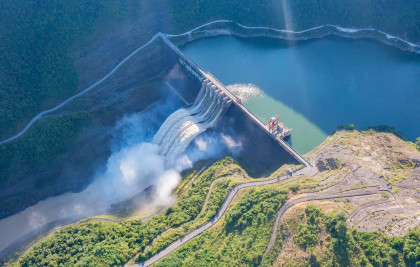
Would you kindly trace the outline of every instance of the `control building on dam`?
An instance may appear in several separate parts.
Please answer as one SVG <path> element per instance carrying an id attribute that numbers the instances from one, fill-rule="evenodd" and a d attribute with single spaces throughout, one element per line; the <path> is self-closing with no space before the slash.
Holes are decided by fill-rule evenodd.
<path id="1" fill-rule="evenodd" d="M 222 110 L 217 118 L 214 115 L 210 125 L 201 130 L 198 134 L 205 131 L 231 137 L 235 143 L 240 145 L 239 153 L 231 156 L 240 162 L 250 175 L 255 176 L 263 175 L 278 168 L 284 164 L 302 164 L 306 166 L 311 166 L 306 160 L 283 140 L 270 133 L 267 126 L 241 104 L 236 101 L 236 97 L 220 82 L 212 75 L 202 70 L 182 53 L 177 47 L 164 36 L 162 36 L 160 45 L 164 54 L 166 68 L 176 70 L 177 75 L 169 75 L 167 80 L 169 85 L 170 90 L 176 91 L 175 94 L 179 96 L 185 104 L 186 109 L 194 110 L 199 108 L 199 100 L 206 93 L 205 88 L 211 89 L 219 96 L 214 99 L 224 104 Z M 170 149 L 168 147 L 164 153 L 169 153 Z M 160 135 L 161 128 L 156 136 Z M 171 117 L 176 116 L 176 111 Z M 167 120 L 162 124 L 168 124 Z"/>

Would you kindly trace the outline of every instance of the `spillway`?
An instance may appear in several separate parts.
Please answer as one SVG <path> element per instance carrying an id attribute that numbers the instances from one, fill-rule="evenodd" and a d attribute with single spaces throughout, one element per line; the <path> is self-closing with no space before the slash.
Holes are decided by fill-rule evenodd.
<path id="1" fill-rule="evenodd" d="M 161 154 L 165 156 L 168 163 L 173 165 L 175 161 L 201 132 L 209 131 L 218 135 L 229 148 L 228 154 L 236 159 L 252 175 L 258 176 L 267 174 L 285 164 L 302 164 L 306 166 L 311 166 L 309 162 L 283 140 L 271 134 L 265 124 L 241 104 L 237 102 L 237 98 L 219 81 L 210 73 L 204 71 L 182 53 L 177 46 L 169 40 L 167 36 L 163 36 L 166 57 L 169 61 L 168 66 L 177 71 L 179 75 L 172 77 L 169 82 L 175 85 L 176 89 L 192 104 L 173 112 L 162 124 L 154 138 L 153 142 L 159 145 Z M 178 76 L 185 78 L 186 83 L 179 81 Z"/>
<path id="2" fill-rule="evenodd" d="M 232 102 L 233 101 L 229 98 L 209 80 L 204 80 L 200 90 L 193 104 L 187 108 L 181 108 L 170 115 L 163 123 L 153 139 L 153 143 L 154 143 L 160 146 L 160 154 L 164 156 L 168 165 L 173 165 L 178 157 L 182 154 L 195 137 L 201 133 L 215 126 L 223 114 L 229 107 Z"/>
<path id="3" fill-rule="evenodd" d="M 164 137 L 173 126 L 173 123 L 177 122 L 180 118 L 183 118 L 188 116 L 192 114 L 195 114 L 200 111 L 208 96 L 209 91 L 205 89 L 205 84 L 203 84 L 197 97 L 192 106 L 188 108 L 182 108 L 176 111 L 169 116 L 162 125 L 160 129 L 155 136 L 153 142 L 159 145 L 162 143 Z"/>

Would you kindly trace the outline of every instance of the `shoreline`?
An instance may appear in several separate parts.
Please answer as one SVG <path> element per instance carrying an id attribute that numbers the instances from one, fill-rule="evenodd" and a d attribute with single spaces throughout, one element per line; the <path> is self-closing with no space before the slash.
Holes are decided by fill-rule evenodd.
<path id="1" fill-rule="evenodd" d="M 299 31 L 283 30 L 274 28 L 259 26 L 246 26 L 231 20 L 217 20 L 203 24 L 183 33 L 177 34 L 170 34 L 158 32 L 151 37 L 149 41 L 143 44 L 132 52 L 115 66 L 111 71 L 93 84 L 51 108 L 44 110 L 31 119 L 26 126 L 14 135 L 0 141 L 0 145 L 10 142 L 18 138 L 26 132 L 34 123 L 48 114 L 61 108 L 73 100 L 83 95 L 96 87 L 106 80 L 132 57 L 149 45 L 157 38 L 169 38 L 175 45 L 179 46 L 201 38 L 228 35 L 246 38 L 264 37 L 294 41 L 302 40 L 317 39 L 332 35 L 347 38 L 360 39 L 364 38 L 369 39 L 373 39 L 385 44 L 395 47 L 403 51 L 410 52 L 420 55 L 420 43 L 419 45 L 382 31 L 372 28 L 356 29 L 327 24 Z M 226 27 L 218 28 L 212 28 L 204 30 L 200 30 L 201 28 L 222 24 Z"/>
<path id="2" fill-rule="evenodd" d="M 335 36 L 352 39 L 370 39 L 375 40 L 387 45 L 392 46 L 403 51 L 420 55 L 420 45 L 411 42 L 385 32 L 372 28 L 364 28 L 360 29 L 343 27 L 335 25 L 327 24 L 300 31 L 285 30 L 267 27 L 256 27 L 246 26 L 230 20 L 220 20 L 207 23 L 185 33 L 172 35 L 165 34 L 171 41 L 178 46 L 191 42 L 195 40 L 209 37 L 224 36 L 234 36 L 242 38 L 256 38 L 261 37 L 286 40 L 291 41 L 296 41 L 314 39 L 320 39 L 329 36 Z"/>
<path id="3" fill-rule="evenodd" d="M 133 52 L 125 59 L 118 64 L 112 71 L 94 84 L 83 91 L 76 94 L 64 101 L 59 105 L 42 113 L 34 118 L 21 133 L 12 139 L 17 138 L 32 126 L 33 121 L 40 119 L 43 115 L 56 110 L 62 107 L 74 99 L 84 94 L 98 85 L 108 78 L 131 57 L 159 37 L 164 38 L 163 34 L 178 46 L 198 39 L 226 35 L 235 36 L 243 38 L 252 38 L 263 37 L 277 39 L 290 40 L 297 41 L 301 40 L 318 39 L 332 35 L 345 38 L 360 39 L 373 39 L 385 44 L 395 47 L 403 51 L 411 52 L 420 55 L 420 46 L 400 38 L 375 29 L 368 28 L 364 29 L 357 29 L 345 28 L 328 24 L 301 31 L 296 31 L 282 30 L 265 27 L 249 27 L 232 21 L 220 20 L 207 23 L 185 33 L 174 35 L 164 34 L 158 33 L 153 36 L 150 41 L 144 44 Z M 9 139 L 2 142 L 0 144 L 11 141 Z M 3 220 L 12 216 L 10 216 L 2 219 Z M 221 25 L 225 27 L 220 28 Z"/>

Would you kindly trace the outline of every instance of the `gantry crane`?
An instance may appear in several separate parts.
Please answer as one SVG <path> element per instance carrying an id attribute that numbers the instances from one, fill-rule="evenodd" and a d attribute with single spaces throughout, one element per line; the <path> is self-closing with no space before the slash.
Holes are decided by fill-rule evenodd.
<path id="1" fill-rule="evenodd" d="M 280 116 L 276 114 L 277 115 L 275 115 L 270 119 L 268 123 L 269 131 L 269 132 L 273 132 L 272 133 L 276 131 L 278 127 L 279 123 Z"/>

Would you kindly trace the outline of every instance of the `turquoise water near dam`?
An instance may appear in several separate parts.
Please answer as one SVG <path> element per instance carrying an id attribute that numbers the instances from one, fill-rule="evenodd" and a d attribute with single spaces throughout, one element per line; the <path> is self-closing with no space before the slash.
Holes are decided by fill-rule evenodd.
<path id="1" fill-rule="evenodd" d="M 275 114 L 280 114 L 281 120 L 293 131 L 289 142 L 300 153 L 309 152 L 325 140 L 338 125 L 353 124 L 359 129 L 376 125 L 391 125 L 403 132 L 407 139 L 413 140 L 420 135 L 420 55 L 402 51 L 372 40 L 356 39 L 347 39 L 335 37 L 305 41 L 292 42 L 262 38 L 241 39 L 229 36 L 222 36 L 197 40 L 180 47 L 187 56 L 205 71 L 209 71 L 225 85 L 250 83 L 259 87 L 264 93 L 250 98 L 243 104 L 265 123 Z"/>

